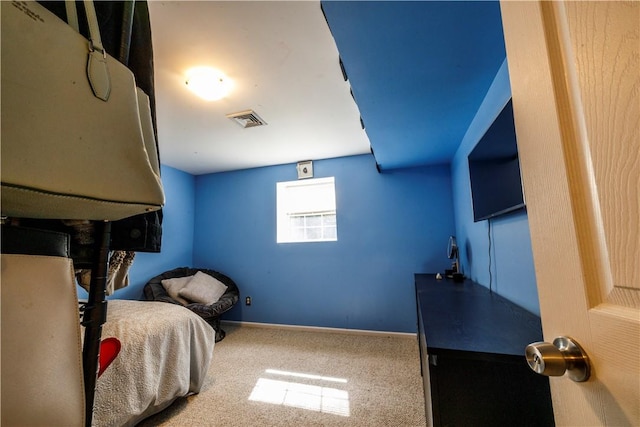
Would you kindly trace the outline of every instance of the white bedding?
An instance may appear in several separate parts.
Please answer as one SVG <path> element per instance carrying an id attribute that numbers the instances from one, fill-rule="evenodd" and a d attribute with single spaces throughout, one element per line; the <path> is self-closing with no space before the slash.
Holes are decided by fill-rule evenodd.
<path id="1" fill-rule="evenodd" d="M 121 350 L 118 356 L 97 381 L 93 419 L 93 426 L 132 426 L 149 416 L 166 408 L 178 397 L 196 393 L 200 391 L 211 361 L 215 339 L 215 331 L 200 317 L 184 307 L 162 302 L 119 300 L 108 300 L 107 321 L 103 327 L 102 338 L 117 337 L 121 342 Z"/>

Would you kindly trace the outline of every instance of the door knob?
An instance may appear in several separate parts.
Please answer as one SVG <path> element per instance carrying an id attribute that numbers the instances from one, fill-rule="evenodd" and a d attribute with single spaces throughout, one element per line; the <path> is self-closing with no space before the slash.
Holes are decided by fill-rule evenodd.
<path id="1" fill-rule="evenodd" d="M 579 344 L 569 337 L 557 337 L 553 342 L 553 344 L 545 342 L 536 342 L 528 345 L 525 350 L 525 356 L 530 368 L 536 373 L 547 376 L 562 376 L 566 372 L 570 379 L 577 382 L 582 382 L 588 380 L 590 373 L 590 369 L 589 358 Z"/>

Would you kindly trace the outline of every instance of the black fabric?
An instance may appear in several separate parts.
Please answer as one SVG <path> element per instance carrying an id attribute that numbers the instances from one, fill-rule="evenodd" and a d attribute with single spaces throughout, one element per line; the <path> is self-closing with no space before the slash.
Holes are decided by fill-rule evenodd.
<path id="1" fill-rule="evenodd" d="M 122 250 L 144 252 L 160 252 L 162 240 L 162 211 L 157 211 L 134 216 L 120 220 L 112 223 L 111 250 Z"/>
<path id="2" fill-rule="evenodd" d="M 157 140 L 156 106 L 155 100 L 153 51 L 151 41 L 151 30 L 147 1 L 136 1 L 133 19 L 133 24 L 129 47 L 128 61 L 127 65 L 135 75 L 137 86 L 149 96 L 153 128 Z M 146 213 L 112 223 L 111 248 L 115 250 L 122 250 L 142 252 L 161 252 L 163 212 L 161 210 L 154 212 Z M 117 20 L 112 20 L 113 26 L 107 26 L 107 33 L 114 35 L 109 39 L 110 47 L 105 46 L 108 52 L 110 48 L 115 50 L 118 42 L 118 52 L 122 51 L 122 38 L 116 39 L 126 29 L 122 27 L 122 19 L 119 19 L 119 29 Z M 102 3 L 116 4 L 110 7 L 118 7 L 117 14 L 124 16 L 124 7 L 121 2 L 98 2 Z M 159 151 L 156 152 L 159 160 L 160 158 Z"/>
<path id="3" fill-rule="evenodd" d="M 173 300 L 169 295 L 161 282 L 165 279 L 184 277 L 195 275 L 198 271 L 205 273 L 215 278 L 227 286 L 227 290 L 225 292 L 217 302 L 210 305 L 199 303 L 191 303 L 185 306 L 208 322 L 216 331 L 216 341 L 222 340 L 225 334 L 220 325 L 220 316 L 225 312 L 232 308 L 239 300 L 239 289 L 233 280 L 222 273 L 213 270 L 184 267 L 179 267 L 161 274 L 149 280 L 145 285 L 143 291 L 145 299 L 151 301 L 159 301 L 182 305 L 177 301 Z"/>

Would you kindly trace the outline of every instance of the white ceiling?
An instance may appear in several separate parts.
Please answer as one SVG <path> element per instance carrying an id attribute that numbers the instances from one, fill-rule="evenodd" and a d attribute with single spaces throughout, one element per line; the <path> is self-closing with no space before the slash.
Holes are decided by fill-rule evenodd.
<path id="1" fill-rule="evenodd" d="M 360 123 L 360 114 L 340 70 L 338 52 L 318 1 L 226 1 L 220 2 L 198 1 L 150 1 L 149 7 L 153 38 L 158 134 L 161 162 L 194 175 L 369 153 L 370 149 L 368 138 Z M 217 101 L 205 102 L 188 91 L 185 82 L 186 70 L 196 66 L 209 66 L 222 70 L 234 83 L 234 89 L 227 97 Z M 225 115 L 251 108 L 267 122 L 266 126 L 244 129 Z"/>

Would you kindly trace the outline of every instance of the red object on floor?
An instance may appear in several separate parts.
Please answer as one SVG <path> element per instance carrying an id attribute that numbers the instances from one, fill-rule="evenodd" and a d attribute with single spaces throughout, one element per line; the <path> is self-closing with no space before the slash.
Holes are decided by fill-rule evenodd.
<path id="1" fill-rule="evenodd" d="M 99 366 L 98 377 L 100 377 L 103 373 L 118 355 L 121 348 L 121 343 L 117 338 L 113 337 L 109 337 L 101 341 L 100 349 L 99 362 Z"/>

